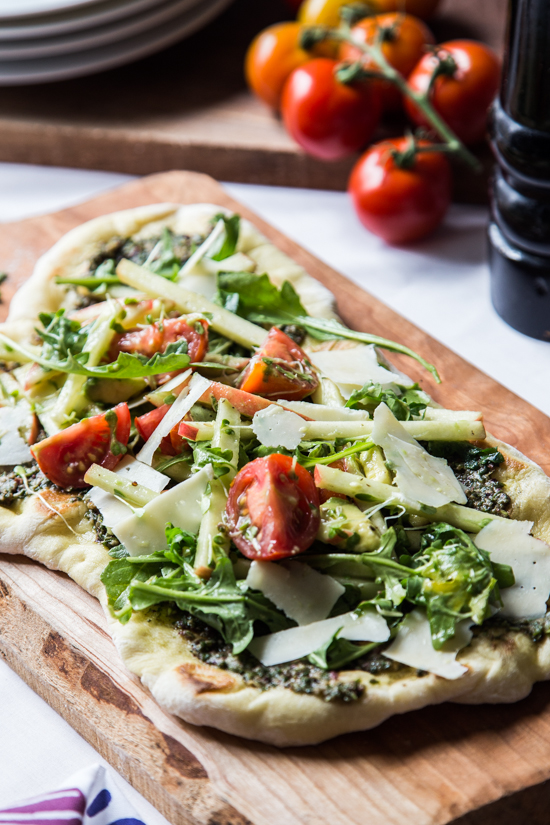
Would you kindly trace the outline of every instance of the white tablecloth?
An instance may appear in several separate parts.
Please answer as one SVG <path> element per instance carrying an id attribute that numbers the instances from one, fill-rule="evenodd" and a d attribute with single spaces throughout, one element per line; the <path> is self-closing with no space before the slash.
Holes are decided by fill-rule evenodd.
<path id="1" fill-rule="evenodd" d="M 227 184 L 228 191 L 271 223 L 512 390 L 550 415 L 550 345 L 526 337 L 506 326 L 495 313 L 490 302 L 485 233 L 486 211 L 481 208 L 453 206 L 443 227 L 429 240 L 406 249 L 389 248 L 361 228 L 345 194 L 232 184 Z M 102 758 L 41 700 L 4 664 L 0 661 L 0 803 L 3 807 L 19 798 L 52 789 L 77 770 Z M 86 171 L 0 164 L 0 221 L 12 221 L 61 208 L 86 199 L 129 180 L 128 176 Z M 167 821 L 119 776 L 118 780 L 147 825 L 160 825 Z"/>

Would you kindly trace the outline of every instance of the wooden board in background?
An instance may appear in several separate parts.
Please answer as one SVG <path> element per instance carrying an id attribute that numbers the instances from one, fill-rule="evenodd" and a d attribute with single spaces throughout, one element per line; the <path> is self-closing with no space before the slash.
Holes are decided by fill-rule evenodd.
<path id="1" fill-rule="evenodd" d="M 235 0 L 234 5 L 203 31 L 161 53 L 128 66 L 80 79 L 27 87 L 0 88 L 0 161 L 8 161 L 100 169 L 140 175 L 175 169 L 194 169 L 222 180 L 344 190 L 353 159 L 328 164 L 311 159 L 297 147 L 271 112 L 247 93 L 242 68 L 245 51 L 253 36 L 268 24 L 290 17 L 283 0 Z M 439 41 L 462 36 L 480 38 L 501 51 L 503 40 L 506 0 L 444 0 L 432 27 Z M 486 198 L 486 178 L 462 169 L 457 177 L 456 199 L 469 202 L 483 202 Z M 490 164 L 489 149 L 480 150 L 487 168 Z"/>
<path id="2" fill-rule="evenodd" d="M 529 821 L 530 825 L 547 825 L 550 795 L 550 685 L 537 685 L 528 699 L 512 705 L 472 707 L 448 704 L 393 718 L 372 731 L 343 736 L 318 746 L 283 750 L 188 725 L 163 712 L 133 677 L 126 673 L 107 634 L 99 606 L 64 575 L 49 571 L 25 559 L 0 557 L 0 655 L 173 823 L 195 825 L 313 825 L 446 825 L 513 825 Z M 31 271 L 34 260 L 68 229 L 90 218 L 117 209 L 166 200 L 187 203 L 206 200 L 236 209 L 339 296 L 339 309 L 345 320 L 358 328 L 401 340 L 438 364 L 445 382 L 439 387 L 409 360 L 394 358 L 440 401 L 452 407 L 482 409 L 489 429 L 535 458 L 550 472 L 550 419 L 459 357 L 232 200 L 220 186 L 204 175 L 173 173 L 146 178 L 59 213 L 0 227 L 0 268 L 11 274 L 2 291 L 6 300 Z"/>

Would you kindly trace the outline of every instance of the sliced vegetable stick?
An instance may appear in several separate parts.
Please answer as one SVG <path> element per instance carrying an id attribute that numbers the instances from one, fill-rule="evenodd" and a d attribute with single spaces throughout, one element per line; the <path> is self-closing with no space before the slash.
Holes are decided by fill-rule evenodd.
<path id="1" fill-rule="evenodd" d="M 197 550 L 195 558 L 195 569 L 200 573 L 204 568 L 209 569 L 211 564 L 215 559 L 215 552 L 227 554 L 229 550 L 229 538 L 227 534 L 220 532 L 219 526 L 222 521 L 227 501 L 227 489 L 235 476 L 237 471 L 239 451 L 239 435 L 240 413 L 225 399 L 221 399 L 218 406 L 216 421 L 214 423 L 214 434 L 212 446 L 221 450 L 231 452 L 233 468 L 226 474 L 220 478 L 215 478 L 211 480 L 208 508 L 203 517 L 199 531 L 197 542 Z"/>
<path id="2" fill-rule="evenodd" d="M 320 488 L 361 500 L 368 497 L 373 501 L 393 503 L 402 506 L 406 512 L 423 517 L 431 522 L 445 522 L 468 532 L 478 532 L 492 520 L 507 521 L 507 519 L 460 505 L 452 503 L 436 508 L 427 507 L 411 501 L 403 496 L 398 487 L 378 482 L 323 465 L 316 465 L 314 474 L 316 485 Z"/>
<path id="3" fill-rule="evenodd" d="M 481 440 L 485 438 L 486 433 L 482 422 L 472 421 L 407 421 L 400 422 L 409 434 L 414 438 L 420 440 L 447 441 L 462 441 Z M 330 441 L 339 438 L 353 439 L 366 437 L 372 433 L 374 421 L 304 421 L 302 440 L 315 440 Z M 183 422 L 188 423 L 197 430 L 194 440 L 200 441 L 211 440 L 213 436 L 213 422 Z M 240 428 L 241 439 L 249 439 L 253 437 L 252 426 L 245 425 Z"/>
<path id="4" fill-rule="evenodd" d="M 85 474 L 84 479 L 86 483 L 112 494 L 134 506 L 141 507 L 156 498 L 159 494 L 142 485 L 123 477 L 119 474 L 106 469 L 94 463 Z"/>
<path id="5" fill-rule="evenodd" d="M 262 328 L 213 303 L 204 297 L 147 270 L 123 258 L 117 267 L 117 274 L 122 282 L 156 297 L 164 298 L 173 302 L 177 308 L 184 312 L 195 312 L 207 314 L 210 326 L 221 334 L 245 347 L 253 347 L 260 346 L 267 336 L 267 332 Z"/>

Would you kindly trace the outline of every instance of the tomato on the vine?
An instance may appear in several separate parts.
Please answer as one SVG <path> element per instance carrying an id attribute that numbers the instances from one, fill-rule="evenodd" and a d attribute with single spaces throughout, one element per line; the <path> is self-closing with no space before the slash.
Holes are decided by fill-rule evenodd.
<path id="1" fill-rule="evenodd" d="M 367 44 L 375 44 L 381 37 L 381 47 L 385 58 L 402 76 L 407 77 L 424 55 L 426 44 L 435 44 L 435 38 L 427 26 L 418 18 L 405 14 L 391 13 L 377 15 L 365 18 L 353 27 L 352 32 L 355 39 Z M 402 104 L 402 95 L 395 85 L 388 81 L 375 81 L 380 91 L 384 109 L 399 109 Z M 376 63 L 371 59 L 363 55 L 360 50 L 349 43 L 343 43 L 340 52 L 341 59 L 348 62 L 362 60 L 365 69 L 378 70 Z"/>
<path id="2" fill-rule="evenodd" d="M 464 144 L 474 144 L 484 139 L 487 127 L 488 109 L 498 90 L 500 79 L 500 62 L 492 49 L 484 44 L 468 40 L 456 40 L 441 44 L 435 53 L 425 55 L 410 75 L 408 81 L 413 90 L 423 94 L 429 90 L 429 98 L 432 105 Z M 406 105 L 407 112 L 415 124 L 430 128 L 421 111 L 411 100 L 407 98 Z M 432 84 L 432 78 L 435 71 L 441 72 Z"/>
<path id="3" fill-rule="evenodd" d="M 301 400 L 314 392 L 319 382 L 317 375 L 302 348 L 279 328 L 273 326 L 259 351 L 253 356 L 243 374 L 240 384 L 240 390 L 270 399 Z"/>
<path id="4" fill-rule="evenodd" d="M 254 94 L 274 109 L 278 109 L 283 87 L 288 77 L 293 70 L 311 59 L 310 55 L 300 47 L 300 39 L 301 25 L 296 22 L 286 22 L 273 25 L 260 32 L 252 42 L 247 52 L 245 60 L 245 73 L 248 84 Z"/>
<path id="5" fill-rule="evenodd" d="M 314 540 L 320 524 L 319 497 L 312 476 L 290 456 L 275 453 L 263 458 L 258 458 L 244 466 L 237 474 L 230 488 L 226 510 L 228 527 L 231 538 L 240 551 L 249 558 L 270 561 L 294 556 L 306 550 Z"/>
<path id="6" fill-rule="evenodd" d="M 93 463 L 111 470 L 117 465 L 125 453 L 130 433 L 131 419 L 128 405 L 124 402 L 108 412 L 85 419 L 35 444 L 31 450 L 43 473 L 55 484 L 61 487 L 85 487 L 84 476 Z"/>
<path id="7" fill-rule="evenodd" d="M 421 151 L 411 156 L 411 143 L 409 138 L 395 138 L 381 142 L 373 146 L 359 159 L 352 172 L 349 183 L 349 192 L 360 220 L 367 229 L 390 243 L 398 244 L 418 240 L 433 231 L 443 218 L 451 200 L 452 180 L 450 165 L 443 153 L 436 151 Z M 432 144 L 420 140 L 417 145 L 421 150 L 428 149 Z"/>
<path id="8" fill-rule="evenodd" d="M 338 160 L 362 148 L 371 138 L 378 124 L 380 113 L 380 99 L 370 81 L 348 84 L 340 83 L 335 74 L 337 61 L 327 58 L 316 58 L 293 71 L 284 87 L 282 99 L 282 112 L 285 125 L 289 133 L 304 150 L 314 156 L 326 160 Z"/>

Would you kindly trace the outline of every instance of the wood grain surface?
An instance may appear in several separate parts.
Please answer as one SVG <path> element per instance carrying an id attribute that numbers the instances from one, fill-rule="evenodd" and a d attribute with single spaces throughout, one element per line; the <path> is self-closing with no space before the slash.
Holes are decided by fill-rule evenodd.
<path id="1" fill-rule="evenodd" d="M 471 707 L 447 704 L 396 717 L 369 732 L 343 736 L 315 747 L 280 750 L 208 729 L 189 726 L 163 712 L 133 677 L 126 673 L 107 634 L 100 607 L 68 578 L 21 558 L 4 556 L 0 558 L 0 655 L 172 822 L 200 825 L 324 825 L 482 825 L 547 825 L 550 794 L 550 685 L 538 684 L 528 699 L 512 705 Z M 0 227 L 0 267 L 11 275 L 2 288 L 6 300 L 30 272 L 36 257 L 72 226 L 108 211 L 164 200 L 186 203 L 204 200 L 228 206 L 251 218 L 269 237 L 336 293 L 341 315 L 354 327 L 401 340 L 437 363 L 445 382 L 438 387 L 404 360 L 398 361 L 443 403 L 451 407 L 481 409 L 492 432 L 518 446 L 549 469 L 550 420 L 285 237 L 230 198 L 214 180 L 194 173 L 172 173 L 146 178 L 59 213 Z"/>
<path id="2" fill-rule="evenodd" d="M 247 92 L 242 69 L 245 52 L 254 35 L 268 24 L 290 17 L 284 0 L 235 0 L 234 5 L 203 31 L 164 52 L 131 65 L 86 78 L 28 87 L 0 88 L 0 160 L 99 169 L 138 174 L 146 174 L 174 169 L 194 169 L 223 180 L 344 190 L 354 158 L 335 163 L 323 163 L 310 158 L 295 145 L 275 116 Z M 440 10 L 431 24 L 439 41 L 459 37 L 477 37 L 502 50 L 506 0 L 443 0 Z M 486 199 L 486 175 L 476 176 L 462 167 L 456 178 L 455 199 L 478 203 Z M 386 127 L 380 135 L 402 132 L 403 124 Z M 485 147 L 479 151 L 487 169 L 490 165 L 489 150 Z"/>

